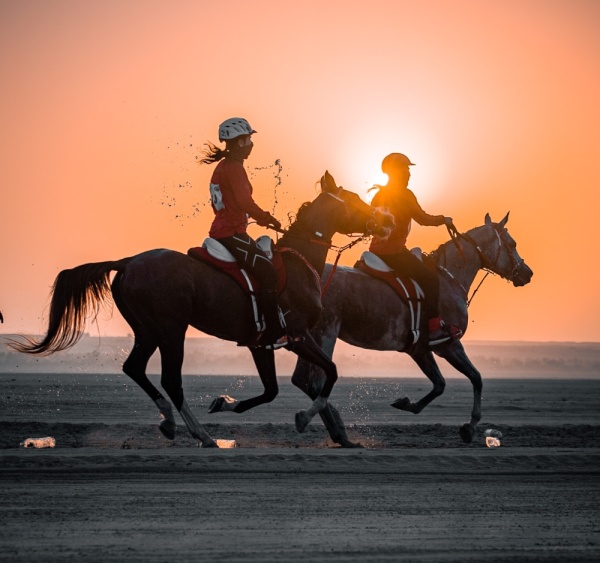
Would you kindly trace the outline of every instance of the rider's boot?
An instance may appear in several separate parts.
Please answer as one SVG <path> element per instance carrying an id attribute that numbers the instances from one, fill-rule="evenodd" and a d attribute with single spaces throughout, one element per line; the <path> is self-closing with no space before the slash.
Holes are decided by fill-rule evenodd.
<path id="1" fill-rule="evenodd" d="M 435 346 L 453 339 L 458 339 L 462 337 L 463 333 L 461 329 L 453 325 L 447 325 L 440 317 L 436 317 L 429 320 L 429 346 Z"/>
<path id="2" fill-rule="evenodd" d="M 281 314 L 277 301 L 277 292 L 274 290 L 267 290 L 261 294 L 261 301 L 265 324 L 266 326 L 260 337 L 259 344 L 265 346 L 276 348 L 287 345 L 287 337 L 285 333 L 285 322 Z"/>

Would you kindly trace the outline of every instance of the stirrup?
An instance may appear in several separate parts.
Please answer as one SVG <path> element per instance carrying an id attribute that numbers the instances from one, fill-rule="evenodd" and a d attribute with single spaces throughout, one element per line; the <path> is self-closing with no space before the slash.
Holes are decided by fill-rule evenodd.
<path id="1" fill-rule="evenodd" d="M 439 329 L 429 334 L 429 346 L 435 346 L 441 344 L 450 340 L 456 340 L 460 339 L 463 335 L 463 331 L 459 328 L 454 325 L 447 325 L 442 321 Z"/>
<path id="2" fill-rule="evenodd" d="M 284 334 L 275 341 L 274 343 L 270 344 L 264 346 L 265 349 L 274 350 L 287 346 L 289 342 L 288 337 L 288 336 Z"/>

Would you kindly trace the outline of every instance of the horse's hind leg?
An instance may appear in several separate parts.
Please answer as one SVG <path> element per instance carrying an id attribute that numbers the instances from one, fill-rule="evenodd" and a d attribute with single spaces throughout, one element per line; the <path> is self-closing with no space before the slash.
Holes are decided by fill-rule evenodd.
<path id="1" fill-rule="evenodd" d="M 263 348 L 250 348 L 259 375 L 264 387 L 264 393 L 249 399 L 239 401 L 227 396 L 222 395 L 214 400 L 209 407 L 209 413 L 228 411 L 242 413 L 259 405 L 271 402 L 275 399 L 278 393 L 278 389 L 274 351 Z"/>
<path id="2" fill-rule="evenodd" d="M 182 368 L 184 356 L 185 330 L 168 330 L 166 335 L 159 344 L 159 348 L 161 356 L 161 385 L 179 412 L 193 437 L 201 442 L 203 447 L 218 447 L 215 442 L 200 424 L 192 412 L 184 397 L 182 382 Z"/>
<path id="3" fill-rule="evenodd" d="M 129 356 L 123 365 L 123 371 L 127 375 L 142 388 L 157 405 L 162 420 L 158 428 L 166 438 L 173 440 L 175 436 L 176 425 L 171 404 L 150 381 L 146 374 L 146 370 L 149 359 L 156 350 L 157 346 L 151 339 L 142 337 L 136 335 L 134 346 Z"/>
<path id="4" fill-rule="evenodd" d="M 292 378 L 292 383 L 312 399 L 316 399 L 325 379 L 323 371 L 306 360 L 299 357 Z M 347 435 L 345 426 L 337 409 L 328 401 L 326 408 L 322 411 L 319 414 L 333 442 L 339 444 L 345 448 L 351 448 L 362 447 L 360 444 L 350 441 Z"/>
<path id="5" fill-rule="evenodd" d="M 402 410 L 417 414 L 421 412 L 424 408 L 436 398 L 444 393 L 445 385 L 445 381 L 430 350 L 421 354 L 411 354 L 411 356 L 423 372 L 433 384 L 433 388 L 426 396 L 415 402 L 406 397 L 398 399 L 392 403 L 392 407 Z"/>
<path id="6" fill-rule="evenodd" d="M 113 298 L 118 308 L 125 319 L 132 328 L 135 335 L 134 347 L 123 365 L 123 371 L 147 393 L 157 406 L 162 419 L 159 428 L 165 437 L 172 440 L 175 436 L 176 425 L 171 405 L 168 401 L 148 379 L 146 373 L 147 364 L 157 347 L 156 341 L 135 314 L 131 310 L 121 291 L 121 274 L 117 274 L 113 282 L 112 288 Z"/>
<path id="7" fill-rule="evenodd" d="M 472 382 L 474 397 L 474 401 L 470 421 L 462 425 L 460 429 L 460 435 L 463 441 L 467 443 L 471 443 L 475 434 L 477 425 L 481 418 L 481 410 L 482 380 L 480 372 L 476 369 L 468 357 L 462 344 L 458 341 L 454 341 L 449 345 L 441 348 L 435 352 L 447 361 L 456 369 L 467 377 Z"/>
<path id="8" fill-rule="evenodd" d="M 289 344 L 289 349 L 303 359 L 321 368 L 325 373 L 325 381 L 309 409 L 300 411 L 295 415 L 295 424 L 298 432 L 303 432 L 314 416 L 321 413 L 327 408 L 329 396 L 338 377 L 336 366 L 318 345 L 310 334 L 306 333 L 304 339 L 300 341 L 294 341 Z"/>

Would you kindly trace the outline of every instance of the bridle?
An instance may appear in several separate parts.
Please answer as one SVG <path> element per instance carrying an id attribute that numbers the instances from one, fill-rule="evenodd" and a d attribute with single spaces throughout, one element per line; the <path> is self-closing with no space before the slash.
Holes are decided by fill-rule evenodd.
<path id="1" fill-rule="evenodd" d="M 376 229 L 378 224 L 375 218 L 377 210 L 369 206 L 363 202 L 356 195 L 356 197 L 362 204 L 370 209 L 363 234 L 357 235 L 353 233 L 343 233 L 347 236 L 352 237 L 358 237 L 356 241 L 340 248 L 344 249 L 349 248 L 358 242 L 373 235 Z M 344 204 L 346 211 L 346 215 L 348 215 L 347 210 L 348 206 L 354 208 L 358 213 L 367 214 L 361 207 L 355 203 L 330 192 L 323 192 Z M 345 192 L 344 188 L 340 187 L 338 189 L 338 194 Z"/>
<path id="2" fill-rule="evenodd" d="M 508 233 L 506 228 L 499 229 L 493 225 L 494 232 L 497 238 L 498 244 L 494 259 L 490 260 L 477 243 L 468 233 L 460 233 L 448 227 L 449 233 L 461 256 L 466 264 L 466 259 L 461 245 L 459 239 L 463 239 L 473 246 L 481 263 L 481 267 L 486 273 L 470 297 L 467 301 L 467 308 L 477 292 L 489 274 L 498 275 L 510 281 L 514 280 L 518 274 L 521 267 L 525 259 L 517 259 L 514 254 L 510 249 L 510 245 L 504 239 L 504 235 Z M 504 276 L 497 272 L 497 265 L 500 258 L 503 247 L 506 247 L 507 254 L 511 264 L 511 270 L 509 274 Z M 445 253 L 443 258 L 446 260 Z"/>
<path id="3" fill-rule="evenodd" d="M 331 282 L 339 261 L 343 252 L 349 249 L 373 235 L 376 229 L 378 224 L 375 218 L 376 214 L 376 210 L 372 209 L 365 224 L 365 230 L 363 234 L 345 233 L 343 234 L 354 239 L 349 243 L 343 246 L 339 246 L 333 245 L 331 237 L 328 241 L 324 239 L 322 233 L 315 231 L 303 225 L 298 221 L 294 223 L 294 229 L 277 229 L 273 227 L 268 227 L 274 230 L 289 237 L 295 238 L 310 243 L 326 246 L 328 250 L 336 250 L 337 255 L 330 273 L 322 289 L 321 296 L 324 296 Z M 360 213 L 366 213 L 356 204 L 328 191 L 321 192 L 331 197 L 343 204 L 347 218 L 348 214 L 348 207 L 352 207 Z M 344 189 L 340 187 L 337 194 L 342 193 Z M 300 233 L 293 232 L 300 230 Z"/>
<path id="4" fill-rule="evenodd" d="M 278 229 L 271 226 L 269 228 L 281 234 L 285 234 L 286 236 L 325 246 L 329 249 L 335 249 L 340 253 L 350 248 L 365 239 L 373 235 L 376 229 L 378 224 L 375 218 L 376 210 L 372 209 L 365 224 L 365 230 L 363 234 L 343 233 L 347 236 L 355 239 L 349 244 L 342 246 L 333 245 L 331 237 L 329 240 L 324 239 L 322 233 L 314 230 L 303 225 L 298 221 L 294 224 L 293 228 L 282 229 Z M 348 214 L 347 209 L 349 206 L 355 209 L 360 213 L 366 214 L 358 205 L 346 200 L 339 196 L 330 192 L 321 192 L 331 197 L 343 204 L 346 212 L 346 217 Z M 338 194 L 344 189 L 339 187 Z M 293 232 L 298 230 L 303 231 L 300 233 Z"/>

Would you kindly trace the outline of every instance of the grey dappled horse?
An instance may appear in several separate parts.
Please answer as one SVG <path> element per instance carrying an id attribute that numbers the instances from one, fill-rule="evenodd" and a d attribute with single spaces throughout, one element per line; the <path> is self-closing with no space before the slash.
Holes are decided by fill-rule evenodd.
<path id="1" fill-rule="evenodd" d="M 134 332 L 134 346 L 122 370 L 143 388 L 156 404 L 162 419 L 160 429 L 167 438 L 174 439 L 176 426 L 171 404 L 146 376 L 147 363 L 158 347 L 161 357 L 161 385 L 179 412 L 193 437 L 201 442 L 203 447 L 216 447 L 216 443 L 199 423 L 184 398 L 182 383 L 185 332 L 189 326 L 222 339 L 242 343 L 249 343 L 254 335 L 255 325 L 250 298 L 233 279 L 213 266 L 173 250 L 156 249 L 116 261 L 86 264 L 59 273 L 53 287 L 47 335 L 40 341 L 13 342 L 12 347 L 21 352 L 33 354 L 51 354 L 73 346 L 81 338 L 88 317 L 97 315 L 102 301 L 112 296 L 117 307 Z M 321 181 L 321 192 L 314 201 L 303 205 L 294 222 L 275 247 L 292 249 L 281 254 L 287 274 L 287 284 L 279 299 L 290 338 L 287 348 L 309 363 L 315 363 L 325 372 L 325 382 L 309 409 L 296 414 L 297 429 L 302 432 L 312 417 L 326 406 L 328 397 L 337 378 L 336 366 L 322 351 L 308 332 L 317 321 L 321 311 L 321 291 L 318 273 L 323 269 L 334 233 L 389 234 L 394 218 L 385 212 L 375 211 L 355 194 L 327 182 L 327 172 Z M 240 412 L 274 399 L 278 392 L 273 349 L 250 347 L 252 355 L 265 390 L 262 395 L 221 409 Z M 111 286 L 110 275 L 113 270 L 117 272 Z"/>
<path id="2" fill-rule="evenodd" d="M 474 401 L 470 422 L 460 428 L 461 439 L 468 443 L 473 439 L 476 426 L 481 417 L 481 403 L 482 381 L 481 376 L 468 357 L 461 342 L 454 340 L 429 349 L 427 344 L 412 346 L 408 344 L 410 332 L 410 309 L 386 283 L 353 268 L 340 267 L 335 272 L 323 300 L 323 312 L 319 321 L 311 333 L 326 354 L 332 357 L 336 340 L 340 339 L 352 345 L 367 349 L 404 352 L 409 354 L 433 384 L 433 390 L 416 402 L 405 397 L 394 401 L 393 407 L 416 414 L 444 392 L 445 382 L 432 353 L 445 359 L 472 382 Z M 446 322 L 458 326 L 466 333 L 468 325 L 468 293 L 478 271 L 484 268 L 510 281 L 517 287 L 529 283 L 533 273 L 517 252 L 515 242 L 506 229 L 508 214 L 498 223 L 493 223 L 487 213 L 484 225 L 473 229 L 442 245 L 430 255 L 440 275 L 440 313 Z M 322 372 L 316 367 L 299 358 L 291 381 L 310 396 L 315 398 L 323 382 Z M 320 414 L 333 440 L 345 446 L 354 446 L 347 437 L 339 412 L 330 403 Z M 327 279 L 333 267 L 327 264 L 322 279 Z"/>

